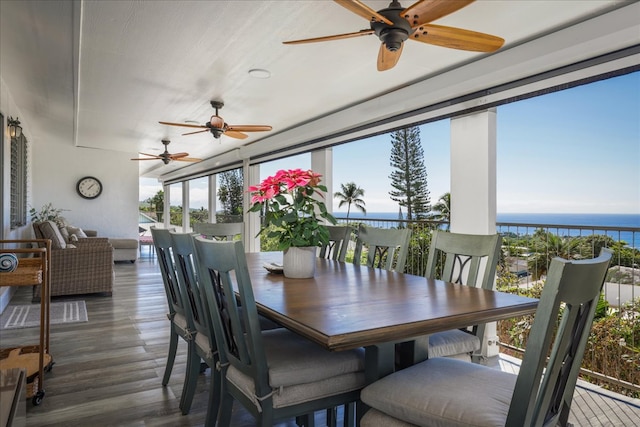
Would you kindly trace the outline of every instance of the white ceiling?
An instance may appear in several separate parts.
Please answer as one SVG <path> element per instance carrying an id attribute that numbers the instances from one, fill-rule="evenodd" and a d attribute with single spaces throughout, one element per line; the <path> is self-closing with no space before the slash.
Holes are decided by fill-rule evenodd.
<path id="1" fill-rule="evenodd" d="M 368 22 L 332 1 L 4 1 L 0 2 L 1 27 L 0 76 L 10 90 L 31 139 L 99 149 L 159 154 L 163 149 L 160 139 L 171 138 L 170 152 L 189 152 L 192 157 L 211 158 L 252 143 L 254 153 L 340 132 L 358 125 L 545 70 L 539 64 L 549 68 L 564 65 L 640 42 L 640 34 L 633 27 L 613 43 L 606 36 L 617 32 L 615 21 L 592 41 L 562 29 L 626 6 L 632 14 L 638 14 L 638 5 L 628 1 L 480 0 L 434 23 L 494 34 L 507 40 L 503 48 L 493 55 L 497 60 L 487 62 L 492 55 L 454 50 L 411 41 L 407 42 L 397 67 L 381 73 L 375 70 L 379 41 L 375 35 L 336 41 L 301 45 L 283 45 L 282 41 L 352 32 L 368 28 Z M 159 125 L 158 121 L 205 123 L 214 112 L 209 103 L 212 98 L 226 103 L 220 114 L 230 125 L 265 124 L 273 126 L 272 132 L 254 133 L 242 141 L 225 136 L 217 140 L 209 133 L 181 137 L 190 129 Z M 140 161 L 140 175 L 160 177 L 186 165 L 180 162 Z M 255 68 L 270 70 L 270 79 L 255 79 L 247 72 Z M 366 4 L 377 10 L 387 7 L 389 1 L 365 0 Z M 557 46 L 547 41 L 559 30 L 565 31 Z M 348 112 L 348 120 L 334 120 L 332 113 Z M 563 42 L 578 45 L 577 49 L 562 51 Z M 402 95 L 413 88 L 423 91 L 412 97 Z M 527 63 L 537 59 L 537 69 Z M 545 35 L 545 43 L 535 42 Z"/>

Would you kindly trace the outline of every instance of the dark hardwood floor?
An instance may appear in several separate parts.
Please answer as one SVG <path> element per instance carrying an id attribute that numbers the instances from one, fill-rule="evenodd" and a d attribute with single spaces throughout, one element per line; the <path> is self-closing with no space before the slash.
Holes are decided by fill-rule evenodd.
<path id="1" fill-rule="evenodd" d="M 181 340 L 170 382 L 166 388 L 161 385 L 167 356 L 169 325 L 167 318 L 167 303 L 157 263 L 143 252 L 143 257 L 134 263 L 115 263 L 115 287 L 112 297 L 94 296 L 80 296 L 74 299 L 85 299 L 89 322 L 51 326 L 51 353 L 55 362 L 52 370 L 45 375 L 45 397 L 41 405 L 35 406 L 27 401 L 27 426 L 199 426 L 204 424 L 208 398 L 209 370 L 201 375 L 190 414 L 183 416 L 178 408 L 186 362 L 186 345 Z M 27 328 L 0 332 L 0 346 L 4 348 L 38 343 L 38 328 Z M 232 426 L 255 426 L 253 417 L 235 404 Z M 23 288 L 11 299 L 11 304 L 25 304 L 31 301 L 30 288 Z M 317 425 L 323 425 L 324 414 L 317 413 Z M 282 427 L 297 426 L 292 420 L 277 425 Z"/>

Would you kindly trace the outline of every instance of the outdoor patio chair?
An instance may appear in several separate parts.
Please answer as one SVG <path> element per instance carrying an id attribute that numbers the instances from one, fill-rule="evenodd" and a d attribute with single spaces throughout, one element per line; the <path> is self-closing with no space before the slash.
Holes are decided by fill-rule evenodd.
<path id="1" fill-rule="evenodd" d="M 360 225 L 358 231 L 353 261 L 355 265 L 360 265 L 363 249 L 367 247 L 367 256 L 366 265 L 370 267 L 381 268 L 391 271 L 404 272 L 404 268 L 408 252 L 411 235 L 411 229 L 387 229 L 368 227 Z"/>
<path id="2" fill-rule="evenodd" d="M 188 353 L 185 386 L 182 393 L 182 407 L 183 413 L 188 412 L 191 406 L 196 389 L 198 376 L 202 372 L 201 359 L 211 370 L 211 374 L 205 426 L 215 426 L 220 403 L 221 387 L 220 368 L 218 364 L 219 360 L 209 308 L 196 280 L 195 251 L 192 234 L 171 232 L 172 250 L 180 289 L 188 295 L 192 316 L 193 332 L 191 338 L 193 345 L 193 350 Z"/>
<path id="3" fill-rule="evenodd" d="M 352 227 L 348 226 L 327 226 L 329 233 L 329 244 L 322 246 L 319 253 L 319 257 L 344 262 L 345 260 L 349 242 L 351 237 Z"/>
<path id="4" fill-rule="evenodd" d="M 347 351 L 331 352 L 308 340 L 284 328 L 261 331 L 243 245 L 241 241 L 227 242 L 217 242 L 195 236 L 195 241 L 201 286 L 205 291 L 208 305 L 212 308 L 214 331 L 220 353 L 220 364 L 222 368 L 223 392 L 218 424 L 223 427 L 229 426 L 234 400 L 240 402 L 256 419 L 256 426 L 272 426 L 276 420 L 305 416 L 314 412 L 357 401 L 365 381 L 364 370 L 364 355 L 361 349 Z"/>
<path id="5" fill-rule="evenodd" d="M 169 311 L 168 316 L 171 323 L 171 329 L 169 341 L 169 350 L 162 382 L 163 387 L 167 385 L 169 381 L 177 352 L 178 338 L 183 339 L 187 344 L 188 360 L 191 360 L 195 351 L 195 345 L 193 339 L 195 332 L 195 327 L 193 323 L 192 303 L 179 284 L 175 264 L 174 256 L 172 252 L 172 241 L 169 229 L 161 229 L 150 227 L 158 262 L 166 293 Z M 191 390 L 189 371 L 187 366 L 180 403 L 180 408 L 183 414 L 187 414 L 190 410 L 191 398 L 185 399 L 187 391 Z"/>
<path id="6" fill-rule="evenodd" d="M 523 360 L 517 375 L 451 358 L 433 358 L 394 373 L 367 386 L 361 393 L 361 400 L 370 407 L 361 422 L 362 427 L 391 426 L 546 426 L 567 425 L 574 390 L 599 297 L 612 255 L 612 250 L 602 249 L 600 256 L 594 259 L 572 261 L 556 258 L 552 260 L 527 343 Z"/>
<path id="7" fill-rule="evenodd" d="M 440 230 L 434 230 L 432 237 L 426 269 L 426 277 L 469 286 L 479 287 L 489 290 L 494 290 L 496 265 L 499 259 L 501 247 L 501 238 L 498 234 L 488 235 L 476 235 L 453 233 Z M 469 361 L 480 362 L 486 353 L 485 324 L 470 326 L 470 329 L 456 329 L 432 334 L 415 340 L 414 345 L 427 351 L 429 358 L 446 356 L 459 358 Z"/>

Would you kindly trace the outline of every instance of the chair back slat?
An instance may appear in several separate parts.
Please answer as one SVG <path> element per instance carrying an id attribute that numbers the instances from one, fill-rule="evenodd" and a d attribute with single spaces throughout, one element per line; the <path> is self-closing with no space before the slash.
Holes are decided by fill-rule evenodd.
<path id="1" fill-rule="evenodd" d="M 220 354 L 221 363 L 229 363 L 242 372 L 254 379 L 257 396 L 267 395 L 270 391 L 267 366 L 262 340 L 260 324 L 250 279 L 243 245 L 241 241 L 221 242 L 194 237 L 199 273 L 209 306 L 215 308 L 212 313 L 214 330 L 219 349 L 224 349 Z"/>
<path id="2" fill-rule="evenodd" d="M 344 263 L 352 230 L 352 227 L 348 226 L 327 226 L 329 233 L 329 244 L 322 246 L 319 253 L 319 257 L 327 259 L 337 260 Z"/>
<path id="3" fill-rule="evenodd" d="M 363 248 L 368 247 L 367 258 L 367 266 L 375 268 L 380 268 L 391 271 L 404 272 L 404 268 L 408 252 L 411 235 L 411 229 L 384 229 L 371 227 L 359 226 L 354 255 L 354 264 L 360 265 Z"/>
<path id="4" fill-rule="evenodd" d="M 598 301 L 612 255 L 609 249 L 603 248 L 599 257 L 587 260 L 573 261 L 556 258 L 552 260 L 527 344 L 525 353 L 514 391 L 510 408 L 506 425 L 566 425 L 575 386 Z"/>

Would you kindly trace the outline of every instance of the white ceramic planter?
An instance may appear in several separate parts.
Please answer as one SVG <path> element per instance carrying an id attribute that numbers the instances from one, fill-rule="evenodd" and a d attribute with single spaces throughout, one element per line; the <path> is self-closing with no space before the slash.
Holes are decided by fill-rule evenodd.
<path id="1" fill-rule="evenodd" d="M 286 278 L 310 278 L 314 277 L 316 265 L 316 255 L 317 247 L 291 247 L 283 252 L 283 272 Z"/>

